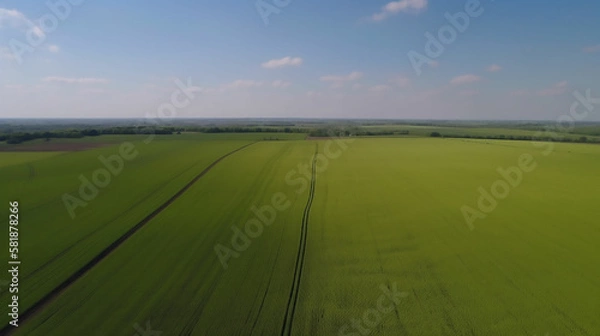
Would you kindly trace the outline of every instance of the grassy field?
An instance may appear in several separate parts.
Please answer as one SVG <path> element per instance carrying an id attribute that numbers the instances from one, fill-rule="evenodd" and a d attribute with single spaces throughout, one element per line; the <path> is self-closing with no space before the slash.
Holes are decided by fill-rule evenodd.
<path id="1" fill-rule="evenodd" d="M 61 152 L 0 152 L 0 168 L 8 166 L 17 165 L 21 165 L 35 161 L 41 160 L 57 155 L 61 154 Z"/>
<path id="2" fill-rule="evenodd" d="M 220 166 L 198 182 L 179 200 L 156 218 L 146 227 L 51 305 L 31 323 L 19 330 L 21 334 L 81 334 L 94 330 L 94 335 L 131 335 L 135 321 L 144 326 L 146 319 L 171 334 L 234 334 L 242 330 L 253 331 L 257 335 L 278 333 L 291 278 L 290 271 L 296 254 L 297 223 L 306 199 L 285 184 L 285 174 L 298 163 L 311 157 L 315 146 L 307 142 L 272 142 L 257 144 L 224 161 Z M 271 203 L 272 195 L 283 192 L 292 204 L 287 211 L 277 213 L 276 221 L 237 258 L 230 260 L 228 270 L 224 270 L 214 251 L 215 244 L 231 245 L 232 226 L 241 227 L 254 216 L 250 209 L 253 205 L 260 207 Z M 102 326 L 97 324 L 99 319 L 103 320 Z M 120 302 L 117 306 L 110 302 Z"/>
<path id="3" fill-rule="evenodd" d="M 207 167 L 213 167 L 164 210 L 40 309 L 13 334 L 18 335 L 132 335 L 149 326 L 165 335 L 541 335 L 597 335 L 600 331 L 600 268 L 598 202 L 592 186 L 600 185 L 600 145 L 556 144 L 550 153 L 530 142 L 485 140 L 416 138 L 357 139 L 334 156 L 330 140 L 292 140 L 304 137 L 293 133 L 289 141 L 259 141 L 211 166 L 220 156 L 264 138 L 264 134 L 214 135 L 183 134 L 180 138 L 160 137 L 148 146 L 139 138 L 121 138 L 111 146 L 33 159 L 0 168 L 1 199 L 21 201 L 22 308 L 28 308 L 158 207 Z M 90 177 L 102 164 L 98 155 L 114 155 L 122 141 L 132 140 L 140 156 L 126 162 L 123 171 L 84 208 L 78 208 L 72 220 L 61 199 L 63 193 L 77 194 L 80 174 Z M 530 153 L 536 168 L 526 173 L 492 211 L 468 225 L 461 210 L 465 205 L 477 209 L 481 186 L 488 191 L 501 176 L 497 170 L 519 165 L 520 156 Z M 8 301 L 8 294 L 2 291 L 1 302 Z M 321 156 L 313 160 L 316 145 Z M 310 181 L 316 186 L 311 194 Z"/>
<path id="4" fill-rule="evenodd" d="M 592 266 L 600 263 L 600 251 L 597 242 L 600 237 L 597 207 L 598 199 L 588 187 L 599 184 L 600 146 L 559 145 L 551 156 L 544 157 L 539 149 L 525 142 L 440 140 L 428 139 L 402 140 L 374 139 L 358 141 L 319 178 L 309 233 L 306 272 L 302 284 L 297 334 L 337 335 L 345 324 L 350 326 L 343 335 L 358 335 L 358 329 L 352 328 L 351 319 L 360 320 L 368 309 L 375 307 L 382 292 L 379 286 L 396 287 L 403 294 L 392 312 L 383 315 L 380 323 L 371 328 L 362 322 L 363 328 L 371 330 L 374 335 L 537 335 L 594 335 L 600 331 L 597 315 L 600 311 L 600 270 Z M 460 211 L 464 204 L 476 207 L 479 185 L 488 188 L 500 177 L 495 169 L 516 165 L 520 154 L 531 153 L 538 162 L 538 169 L 524 176 L 522 183 L 485 219 L 475 223 L 475 230 L 470 231 Z"/>
<path id="5" fill-rule="evenodd" d="M 80 197 L 81 178 L 92 181 L 95 171 L 106 168 L 98 157 L 108 158 L 119 154 L 120 143 L 94 150 L 67 153 L 20 165 L 14 165 L 0 168 L 0 180 L 4 188 L 0 192 L 1 198 L 7 201 L 18 200 L 20 204 L 22 233 L 23 238 L 20 243 L 20 257 L 25 261 L 20 274 L 20 285 L 26 288 L 20 298 L 22 309 L 29 307 L 81 267 L 117 238 L 167 200 L 214 160 L 226 153 L 257 140 L 247 136 L 245 140 L 228 140 L 226 136 L 215 135 L 205 140 L 175 140 L 159 137 L 150 144 L 144 144 L 145 137 L 131 136 L 120 140 L 130 140 L 138 154 L 132 161 L 124 159 L 122 171 L 118 174 L 111 174 L 111 181 L 105 188 L 98 188 L 97 196 L 88 201 Z M 66 193 L 82 201 L 85 205 L 74 209 L 74 219 L 70 216 L 63 197 Z M 1 310 L 5 324 L 7 323 L 6 304 Z M 4 290 L 0 296 L 3 301 L 8 301 L 8 293 Z M 2 217 L 8 218 L 8 208 L 0 210 Z M 7 248 L 7 241 L 2 239 L 2 245 Z"/>

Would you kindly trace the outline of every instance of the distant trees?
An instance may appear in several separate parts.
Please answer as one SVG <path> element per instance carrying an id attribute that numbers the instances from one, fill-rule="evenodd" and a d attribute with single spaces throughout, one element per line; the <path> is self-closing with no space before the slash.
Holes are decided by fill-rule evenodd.
<path id="1" fill-rule="evenodd" d="M 307 131 L 303 129 L 299 128 L 281 127 L 252 127 L 230 126 L 214 126 L 212 127 L 189 127 L 184 129 L 185 131 L 190 132 L 213 133 L 306 133 Z"/>
<path id="2" fill-rule="evenodd" d="M 132 126 L 130 127 L 113 127 L 99 130 L 94 129 L 71 130 L 36 132 L 19 132 L 3 134 L 0 135 L 0 141 L 5 141 L 9 144 L 17 144 L 37 139 L 45 139 L 45 141 L 50 141 L 50 139 L 65 138 L 82 138 L 88 136 L 98 136 L 106 134 L 172 134 L 176 130 L 172 127 L 157 128 L 141 126 L 137 127 Z"/>
<path id="3" fill-rule="evenodd" d="M 458 134 L 445 134 L 443 135 L 438 132 L 432 132 L 429 137 L 459 138 L 474 139 L 499 140 L 507 140 L 530 141 L 550 141 L 555 142 L 578 143 L 600 143 L 600 141 L 591 139 L 585 136 L 577 138 L 566 137 L 564 136 L 559 137 L 541 136 L 517 135 L 509 135 L 507 136 L 502 134 L 498 135 L 470 135 L 466 134 L 462 135 Z"/>

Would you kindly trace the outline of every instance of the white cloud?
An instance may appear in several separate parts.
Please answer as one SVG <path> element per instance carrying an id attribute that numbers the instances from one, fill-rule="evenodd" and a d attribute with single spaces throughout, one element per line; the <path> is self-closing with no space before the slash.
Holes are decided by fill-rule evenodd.
<path id="1" fill-rule="evenodd" d="M 385 92 L 390 90 L 391 88 L 390 86 L 386 85 L 375 85 L 377 86 L 370 87 L 369 90 L 371 92 Z"/>
<path id="2" fill-rule="evenodd" d="M 44 82 L 65 83 L 68 84 L 104 84 L 110 82 L 106 79 L 102 78 L 75 78 L 59 77 L 54 76 L 50 77 L 46 77 L 41 80 Z"/>
<path id="3" fill-rule="evenodd" d="M 291 86 L 292 84 L 293 83 L 281 80 L 276 80 L 271 83 L 271 84 L 273 87 L 280 88 L 285 88 Z"/>
<path id="4" fill-rule="evenodd" d="M 547 88 L 535 91 L 531 90 L 516 90 L 511 92 L 510 95 L 515 96 L 533 96 L 535 95 L 545 97 L 552 96 L 556 96 L 564 94 L 568 88 L 568 81 L 562 81 L 557 83 L 552 86 Z"/>
<path id="5" fill-rule="evenodd" d="M 288 57 L 290 56 L 280 59 L 276 59 L 270 60 L 266 62 L 261 65 L 263 68 L 272 69 L 280 68 L 288 66 L 299 66 L 303 64 L 303 59 L 299 57 Z"/>
<path id="6" fill-rule="evenodd" d="M 412 81 L 408 78 L 403 76 L 397 76 L 399 77 L 392 78 L 390 81 L 390 82 L 395 84 L 402 88 L 406 88 L 406 87 L 410 86 L 411 82 Z"/>
<path id="7" fill-rule="evenodd" d="M 492 65 L 490 65 L 487 69 L 488 72 L 498 72 L 503 69 L 501 68 L 503 67 L 498 66 L 500 65 L 494 64 Z"/>
<path id="8" fill-rule="evenodd" d="M 43 30 L 31 20 L 22 13 L 15 9 L 10 10 L 5 8 L 0 8 L 0 28 L 9 27 L 14 29 L 18 29 L 26 32 L 31 30 L 38 37 L 45 37 Z"/>
<path id="9" fill-rule="evenodd" d="M 320 81 L 329 82 L 341 82 L 354 81 L 360 79 L 364 75 L 360 72 L 356 72 L 356 71 L 344 76 L 330 75 L 320 77 Z"/>
<path id="10" fill-rule="evenodd" d="M 475 90 L 464 90 L 459 93 L 462 97 L 463 96 L 469 97 L 474 96 L 479 94 L 479 91 Z"/>
<path id="11" fill-rule="evenodd" d="M 382 7 L 381 11 L 371 16 L 371 19 L 375 21 L 382 21 L 391 16 L 397 14 L 401 12 L 407 12 L 418 13 L 426 9 L 428 4 L 428 0 L 401 0 L 397 1 L 391 2 Z"/>
<path id="12" fill-rule="evenodd" d="M 0 47 L 0 60 L 2 60 L 2 59 L 11 61 L 15 59 L 15 57 L 12 51 L 8 48 L 4 47 Z"/>
<path id="13" fill-rule="evenodd" d="M 526 90 L 524 90 L 520 89 L 522 90 L 517 90 L 510 92 L 510 95 L 513 96 L 524 96 L 529 95 L 529 92 Z"/>
<path id="14" fill-rule="evenodd" d="M 52 52 L 53 53 L 58 53 L 60 51 L 60 47 L 56 45 L 49 45 L 48 47 L 48 51 Z"/>
<path id="15" fill-rule="evenodd" d="M 476 75 L 469 74 L 465 75 L 457 76 L 450 81 L 450 84 L 455 85 L 459 85 L 468 84 L 480 81 L 482 78 Z"/>
<path id="16" fill-rule="evenodd" d="M 346 83 L 356 81 L 363 77 L 363 73 L 355 71 L 347 75 L 341 75 L 343 76 L 335 75 L 329 75 L 320 77 L 320 81 L 327 82 L 331 83 L 331 89 L 340 89 L 344 87 Z"/>
<path id="17" fill-rule="evenodd" d="M 537 91 L 537 95 L 542 96 L 553 96 L 560 95 L 565 93 L 568 86 L 568 82 L 566 81 L 561 81 L 552 86 L 552 87 L 544 89 Z"/>
<path id="18" fill-rule="evenodd" d="M 223 86 L 223 89 L 233 89 L 246 88 L 259 87 L 263 85 L 264 83 L 259 81 L 238 79 L 232 82 Z"/>
<path id="19" fill-rule="evenodd" d="M 102 89 L 90 88 L 86 89 L 84 89 L 80 90 L 80 93 L 85 94 L 101 94 L 106 93 L 106 91 Z"/>
<path id="20" fill-rule="evenodd" d="M 596 45 L 594 46 L 588 46 L 584 48 L 583 47 L 583 51 L 587 53 L 591 53 L 600 52 L 600 45 Z"/>

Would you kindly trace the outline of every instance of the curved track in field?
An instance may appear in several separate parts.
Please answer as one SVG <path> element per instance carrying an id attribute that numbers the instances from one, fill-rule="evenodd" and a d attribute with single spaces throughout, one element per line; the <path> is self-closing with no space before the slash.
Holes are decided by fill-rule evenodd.
<path id="1" fill-rule="evenodd" d="M 86 264 L 28 309 L 23 312 L 19 317 L 19 326 L 23 325 L 29 319 L 44 308 L 49 303 L 56 298 L 79 279 L 99 263 L 113 252 L 128 239 L 181 196 L 195 183 L 206 174 L 215 166 L 220 162 L 229 156 L 250 146 L 256 143 L 250 143 L 232 151 L 222 156 L 208 166 L 174 195 L 164 203 L 130 229 L 123 235 L 103 250 Z M 0 331 L 0 335 L 7 335 L 16 330 L 10 325 L 6 325 Z"/>
<path id="2" fill-rule="evenodd" d="M 304 211 L 302 219 L 301 235 L 298 252 L 295 265 L 294 278 L 288 301 L 284 322 L 281 332 L 281 336 L 288 336 L 292 334 L 293 321 L 299 294 L 299 290 L 306 250 L 307 232 L 309 217 L 312 204 L 314 198 L 316 179 L 316 162 L 318 151 L 318 145 L 317 143 L 315 154 L 312 161 L 312 171 L 309 195 Z"/>

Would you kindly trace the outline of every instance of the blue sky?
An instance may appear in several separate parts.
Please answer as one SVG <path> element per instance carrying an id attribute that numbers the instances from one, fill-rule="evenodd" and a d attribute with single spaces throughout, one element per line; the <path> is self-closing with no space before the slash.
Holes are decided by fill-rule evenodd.
<path id="1" fill-rule="evenodd" d="M 554 119 L 568 112 L 574 100 L 573 92 L 591 90 L 593 96 L 600 96 L 600 3 L 581 0 L 566 1 L 468 0 L 330 1 L 298 0 L 224 1 L 182 1 L 52 0 L 48 3 L 62 3 L 57 13 L 44 1 L 0 0 L 0 118 L 29 117 L 142 117 L 153 114 L 177 90 L 176 79 L 201 88 L 188 105 L 177 110 L 176 117 L 276 117 L 442 119 Z M 456 34 L 440 44 L 445 48 L 433 57 L 426 47 L 428 31 L 439 41 L 439 31 Z M 460 31 L 446 18 L 446 14 L 470 18 Z M 411 52 L 425 62 L 417 72 L 407 55 Z M 599 106 L 588 118 L 600 121 Z M 258 7 L 265 11 L 274 10 L 270 15 L 261 15 Z M 26 36 L 37 38 L 42 43 L 33 43 Z"/>

